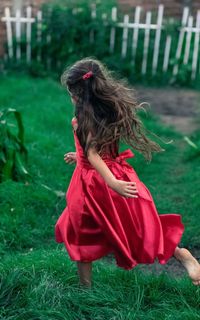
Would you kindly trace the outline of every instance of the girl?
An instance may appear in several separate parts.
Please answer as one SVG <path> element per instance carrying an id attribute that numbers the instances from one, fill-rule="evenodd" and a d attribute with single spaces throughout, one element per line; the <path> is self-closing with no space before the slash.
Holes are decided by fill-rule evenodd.
<path id="1" fill-rule="evenodd" d="M 174 255 L 176 259 L 180 261 L 186 269 L 194 285 L 200 285 L 200 265 L 187 249 L 178 247 L 184 230 L 184 226 L 181 221 L 181 216 L 177 214 L 158 214 L 152 197 L 146 186 L 141 182 L 133 168 L 124 160 L 134 156 L 130 148 L 119 154 L 119 140 L 123 140 L 144 155 L 150 161 L 152 152 L 162 151 L 161 147 L 146 136 L 142 123 L 135 114 L 141 106 L 136 103 L 133 89 L 129 88 L 126 83 L 114 79 L 111 74 L 102 63 L 95 59 L 86 58 L 76 63 L 62 74 L 61 82 L 68 90 L 75 108 L 75 116 L 72 121 L 76 152 L 69 152 L 64 155 L 64 159 L 68 164 L 77 162 L 66 195 L 67 206 L 62 213 L 55 226 L 55 237 L 58 244 L 63 241 L 71 259 L 77 263 L 80 285 L 91 287 L 92 261 L 101 258 L 109 253 L 113 253 L 118 266 L 127 270 L 131 269 L 140 263 L 153 263 L 157 258 L 160 264 L 165 264 Z"/>

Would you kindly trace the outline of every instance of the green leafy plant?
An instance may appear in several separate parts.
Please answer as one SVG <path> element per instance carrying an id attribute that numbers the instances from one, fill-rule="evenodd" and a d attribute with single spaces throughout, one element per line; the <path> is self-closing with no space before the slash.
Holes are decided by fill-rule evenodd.
<path id="1" fill-rule="evenodd" d="M 184 136 L 184 140 L 190 147 L 190 149 L 188 151 L 188 160 L 190 160 L 196 158 L 200 156 L 200 147 L 198 139 L 196 139 L 197 141 L 197 143 L 196 143 L 189 138 L 188 136 Z"/>
<path id="2" fill-rule="evenodd" d="M 32 176 L 29 173 L 26 168 L 28 157 L 28 153 L 26 148 L 24 144 L 24 128 L 20 112 L 15 109 L 9 108 L 0 112 L 0 173 L 0 182 L 10 179 L 17 181 L 26 180 Z M 9 118 L 14 115 L 17 125 L 9 121 Z M 12 128 L 16 130 L 17 127 L 18 132 L 14 133 Z"/>

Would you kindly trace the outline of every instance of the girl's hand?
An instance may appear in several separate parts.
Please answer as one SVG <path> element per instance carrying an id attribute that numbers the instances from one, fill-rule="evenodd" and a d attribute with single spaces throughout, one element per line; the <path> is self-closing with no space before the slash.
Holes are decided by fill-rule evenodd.
<path id="1" fill-rule="evenodd" d="M 76 163 L 77 159 L 76 154 L 76 152 L 69 152 L 65 154 L 64 155 L 64 161 L 69 164 Z"/>
<path id="2" fill-rule="evenodd" d="M 126 181 L 115 179 L 113 184 L 111 188 L 115 191 L 119 193 L 121 195 L 127 198 L 138 198 L 137 192 L 136 182 L 128 181 Z"/>

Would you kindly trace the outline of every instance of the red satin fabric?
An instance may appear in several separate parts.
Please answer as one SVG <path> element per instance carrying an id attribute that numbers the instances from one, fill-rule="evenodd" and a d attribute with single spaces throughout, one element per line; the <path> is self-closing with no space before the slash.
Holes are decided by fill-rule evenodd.
<path id="1" fill-rule="evenodd" d="M 101 176 L 92 166 L 84 155 L 82 149 L 75 131 L 74 136 L 77 155 L 77 164 L 73 173 L 66 195 L 66 199 L 67 205 L 57 221 L 55 228 L 55 238 L 58 243 L 63 242 L 70 257 L 74 261 L 90 262 L 100 258 L 112 252 L 115 257 L 117 265 L 125 269 L 131 269 L 140 263 L 153 263 L 157 258 L 160 264 L 165 264 L 173 254 L 176 246 L 179 244 L 184 230 L 184 226 L 181 221 L 181 216 L 178 214 L 165 214 L 159 215 L 157 211 L 151 195 L 148 189 L 139 179 L 135 171 L 124 159 L 135 156 L 130 149 L 125 150 L 115 159 L 110 158 L 108 154 L 102 157 L 117 179 L 137 182 L 138 198 L 126 198 L 120 195 L 109 187 Z"/>

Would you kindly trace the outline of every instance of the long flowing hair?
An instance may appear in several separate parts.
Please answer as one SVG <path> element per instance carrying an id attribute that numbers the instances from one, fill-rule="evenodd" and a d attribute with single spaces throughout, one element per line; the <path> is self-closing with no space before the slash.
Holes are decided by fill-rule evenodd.
<path id="1" fill-rule="evenodd" d="M 120 139 L 137 150 L 142 153 L 147 160 L 151 160 L 152 156 L 152 152 L 164 151 L 158 144 L 147 137 L 147 131 L 140 120 L 137 115 L 137 111 L 142 108 L 142 104 L 138 104 L 135 97 L 135 90 L 129 86 L 125 80 L 119 80 L 115 78 L 105 65 L 96 59 L 88 57 L 78 61 L 74 64 L 66 69 L 61 76 L 61 84 L 66 87 L 72 97 L 76 98 L 75 111 L 75 115 L 78 121 L 78 127 L 76 131 L 77 135 L 86 157 L 87 157 L 89 148 L 94 147 L 101 156 L 107 147 L 114 158 L 118 153 L 119 141 Z M 92 70 L 92 76 L 83 80 L 83 75 Z M 88 140 L 89 132 L 92 138 Z"/>

